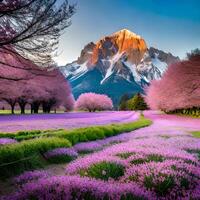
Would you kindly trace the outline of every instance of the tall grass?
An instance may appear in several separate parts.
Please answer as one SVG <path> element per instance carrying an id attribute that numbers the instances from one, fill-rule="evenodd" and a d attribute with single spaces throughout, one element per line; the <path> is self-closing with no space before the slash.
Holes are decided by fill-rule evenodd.
<path id="1" fill-rule="evenodd" d="M 2 147 L 0 147 L 0 176 L 1 178 L 8 177 L 12 175 L 18 174 L 26 170 L 28 170 L 38 168 L 44 166 L 45 162 L 43 155 L 46 151 L 56 148 L 61 147 L 69 147 L 72 145 L 71 144 L 68 140 L 59 138 L 52 137 L 50 138 L 45 138 L 35 139 L 9 145 L 6 145 Z"/>

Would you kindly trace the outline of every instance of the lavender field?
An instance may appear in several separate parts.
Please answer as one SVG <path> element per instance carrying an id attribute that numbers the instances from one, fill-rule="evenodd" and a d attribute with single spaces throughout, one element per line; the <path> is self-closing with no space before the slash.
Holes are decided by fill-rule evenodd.
<path id="1" fill-rule="evenodd" d="M 90 113 L 78 113 L 74 112 L 74 113 L 51 114 L 47 114 L 39 115 L 41 114 L 33 115 L 0 115 L 0 132 L 13 132 L 23 130 L 33 130 L 58 129 L 65 128 L 65 129 L 81 127 L 96 125 L 101 125 L 105 124 L 129 122 L 138 119 L 139 115 L 140 114 L 129 111 L 117 112 L 113 111 L 108 112 Z"/>
<path id="2" fill-rule="evenodd" d="M 200 139 L 193 137 L 191 133 L 200 130 L 200 119 L 161 114 L 157 112 L 149 111 L 145 111 L 143 114 L 154 122 L 151 126 L 104 139 L 90 142 L 79 143 L 69 148 L 57 148 L 46 153 L 46 157 L 50 158 L 57 156 L 70 156 L 74 160 L 63 166 L 59 172 L 50 168 L 27 172 L 12 179 L 14 186 L 19 188 L 19 190 L 15 188 L 16 192 L 12 195 L 7 195 L 6 199 L 62 199 L 109 199 L 113 200 L 124 199 L 195 199 L 200 199 Z M 139 115 L 124 112 L 110 112 L 109 114 L 112 118 L 102 121 L 102 123 L 109 123 L 113 120 L 119 120 L 119 113 L 123 116 L 124 121 L 129 120 L 131 116 L 134 118 Z M 96 115 L 99 124 L 104 113 L 96 114 L 81 114 L 83 118 L 89 120 L 89 115 L 94 122 L 94 115 Z M 70 114 L 72 116 L 79 114 Z"/>

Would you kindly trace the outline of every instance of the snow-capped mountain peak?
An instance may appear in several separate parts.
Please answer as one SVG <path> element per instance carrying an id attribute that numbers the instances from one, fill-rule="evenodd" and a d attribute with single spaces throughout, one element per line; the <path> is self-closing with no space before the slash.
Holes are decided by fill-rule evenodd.
<path id="1" fill-rule="evenodd" d="M 76 61 L 61 68 L 61 70 L 66 77 L 70 82 L 72 86 L 72 90 L 76 99 L 82 92 L 91 92 L 106 93 L 112 97 L 114 101 L 119 101 L 120 96 L 126 93 L 142 91 L 144 84 L 148 84 L 152 80 L 161 78 L 168 65 L 179 60 L 179 58 L 152 47 L 148 48 L 144 39 L 140 36 L 126 29 L 124 29 L 101 39 L 95 43 L 92 42 L 86 45 L 82 51 L 80 56 Z"/>

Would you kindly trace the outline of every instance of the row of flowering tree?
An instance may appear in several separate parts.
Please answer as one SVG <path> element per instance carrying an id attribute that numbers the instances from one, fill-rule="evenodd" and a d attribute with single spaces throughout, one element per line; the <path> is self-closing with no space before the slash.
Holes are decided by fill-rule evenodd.
<path id="1" fill-rule="evenodd" d="M 182 61 L 174 64 L 170 66 L 164 75 L 161 80 L 154 80 L 151 84 L 147 89 L 147 93 L 146 100 L 151 109 L 158 109 L 162 110 L 166 112 L 179 113 L 187 114 L 200 115 L 200 55 L 197 54 L 189 56 L 188 60 Z"/>
<path id="2" fill-rule="evenodd" d="M 68 84 L 62 74 L 57 69 L 53 69 L 55 65 L 54 59 L 52 59 L 57 53 L 59 39 L 64 29 L 71 25 L 71 18 L 75 11 L 74 5 L 70 5 L 67 0 L 50 0 L 46 1 L 40 0 L 4 0 L 0 2 L 0 101 L 8 103 L 11 106 L 12 114 L 17 103 L 20 107 L 23 114 L 25 111 L 25 106 L 29 104 L 32 112 L 37 113 L 40 106 L 44 112 L 50 112 L 51 108 L 56 108 L 62 106 L 69 111 L 73 106 L 73 98 Z"/>
<path id="3" fill-rule="evenodd" d="M 21 110 L 21 113 L 24 113 L 26 105 L 29 104 L 31 108 L 31 112 L 38 113 L 40 106 L 43 110 L 43 112 L 50 112 L 51 109 L 56 108 L 62 107 L 66 110 L 72 109 L 74 100 L 72 95 L 71 90 L 65 78 L 58 69 L 46 68 L 40 68 L 31 62 L 26 60 L 19 56 L 17 57 L 13 54 L 9 52 L 0 52 L 1 59 L 9 65 L 5 67 L 4 65 L 0 64 L 0 76 L 8 78 L 6 79 L 0 79 L 0 101 L 7 102 L 10 106 L 13 114 L 16 104 L 18 104 Z M 15 68 L 11 67 L 15 64 Z"/>

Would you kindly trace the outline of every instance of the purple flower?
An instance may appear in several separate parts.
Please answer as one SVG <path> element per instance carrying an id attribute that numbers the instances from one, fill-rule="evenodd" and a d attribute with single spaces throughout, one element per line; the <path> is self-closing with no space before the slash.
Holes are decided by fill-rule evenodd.
<path id="1" fill-rule="evenodd" d="M 18 176 L 13 179 L 13 182 L 18 185 L 22 185 L 29 182 L 35 181 L 42 178 L 46 178 L 50 176 L 50 174 L 46 171 L 38 170 L 34 170 L 36 171 L 29 171 L 22 174 Z"/>
<path id="2" fill-rule="evenodd" d="M 100 180 L 94 180 L 86 177 L 82 178 L 78 176 L 61 176 L 57 177 L 55 176 L 47 179 L 41 179 L 36 183 L 29 183 L 24 186 L 21 190 L 12 195 L 8 196 L 3 199 L 8 200 L 9 199 L 16 200 L 23 200 L 35 197 L 37 199 L 64 199 L 68 200 L 77 199 L 83 199 L 85 195 L 91 195 L 95 199 L 103 199 L 106 195 L 111 200 L 120 200 L 122 195 L 131 194 L 136 197 L 140 197 L 146 199 L 155 199 L 155 193 L 147 191 L 142 187 L 140 187 L 133 183 L 129 184 L 129 183 L 124 184 L 124 183 L 105 182 Z"/>
<path id="3" fill-rule="evenodd" d="M 109 111 L 107 112 L 103 112 L 91 113 L 85 112 L 56 114 L 34 115 L 22 115 L 12 116 L 10 115 L 0 116 L 0 131 L 3 132 L 13 132 L 23 130 L 36 130 L 41 129 L 39 130 L 60 129 L 67 129 L 83 127 L 98 125 L 127 122 L 134 121 L 138 119 L 139 118 L 139 114 L 131 111 L 125 111 L 117 112 L 113 111 Z"/>
<path id="4" fill-rule="evenodd" d="M 78 151 L 79 152 L 90 152 L 94 151 L 99 150 L 103 147 L 102 146 L 99 142 L 93 141 L 95 142 L 89 142 L 79 143 L 75 145 L 74 144 L 74 149 Z"/>
<path id="5" fill-rule="evenodd" d="M 71 157 L 74 158 L 78 156 L 78 155 L 77 151 L 73 148 L 58 148 L 51 150 L 45 153 L 45 157 L 49 158 L 58 156 L 62 156 L 66 155 Z"/>
<path id="6" fill-rule="evenodd" d="M 66 165 L 66 176 L 52 176 L 34 181 L 29 181 L 16 193 L 7 197 L 7 199 L 24 200 L 30 197 L 40 199 L 64 199 L 68 200 L 75 199 L 84 199 L 86 194 L 93 199 L 103 199 L 105 196 L 111 200 L 119 200 L 124 195 L 128 194 L 134 197 L 140 197 L 146 199 L 157 200 L 180 199 L 200 199 L 200 163 L 199 159 L 200 145 L 200 140 L 191 136 L 189 131 L 200 130 L 200 126 L 199 119 L 191 119 L 168 115 L 160 114 L 150 111 L 143 113 L 154 122 L 151 126 L 133 131 L 129 133 L 125 133 L 105 139 L 77 144 L 72 148 L 65 148 L 55 149 L 46 153 L 47 156 L 66 155 L 76 155 L 68 151 L 77 152 L 88 151 L 92 153 L 79 158 Z M 104 161 L 107 162 L 113 162 L 121 165 L 125 168 L 124 173 L 118 180 L 110 179 L 106 181 L 98 180 L 94 178 L 82 177 L 79 175 L 82 170 L 85 171 L 93 165 Z M 85 126 L 89 124 L 86 119 L 90 118 L 94 124 L 103 123 L 110 120 L 110 114 L 115 116 L 115 120 L 123 120 L 127 121 L 131 112 L 108 112 L 109 117 L 105 117 L 105 112 L 96 114 L 80 114 L 77 123 L 84 123 Z M 107 169 L 101 168 L 102 176 L 107 174 Z"/>
<path id="7" fill-rule="evenodd" d="M 16 143 L 18 142 L 14 139 L 8 138 L 0 138 L 0 146 L 3 145 L 11 144 Z"/>

